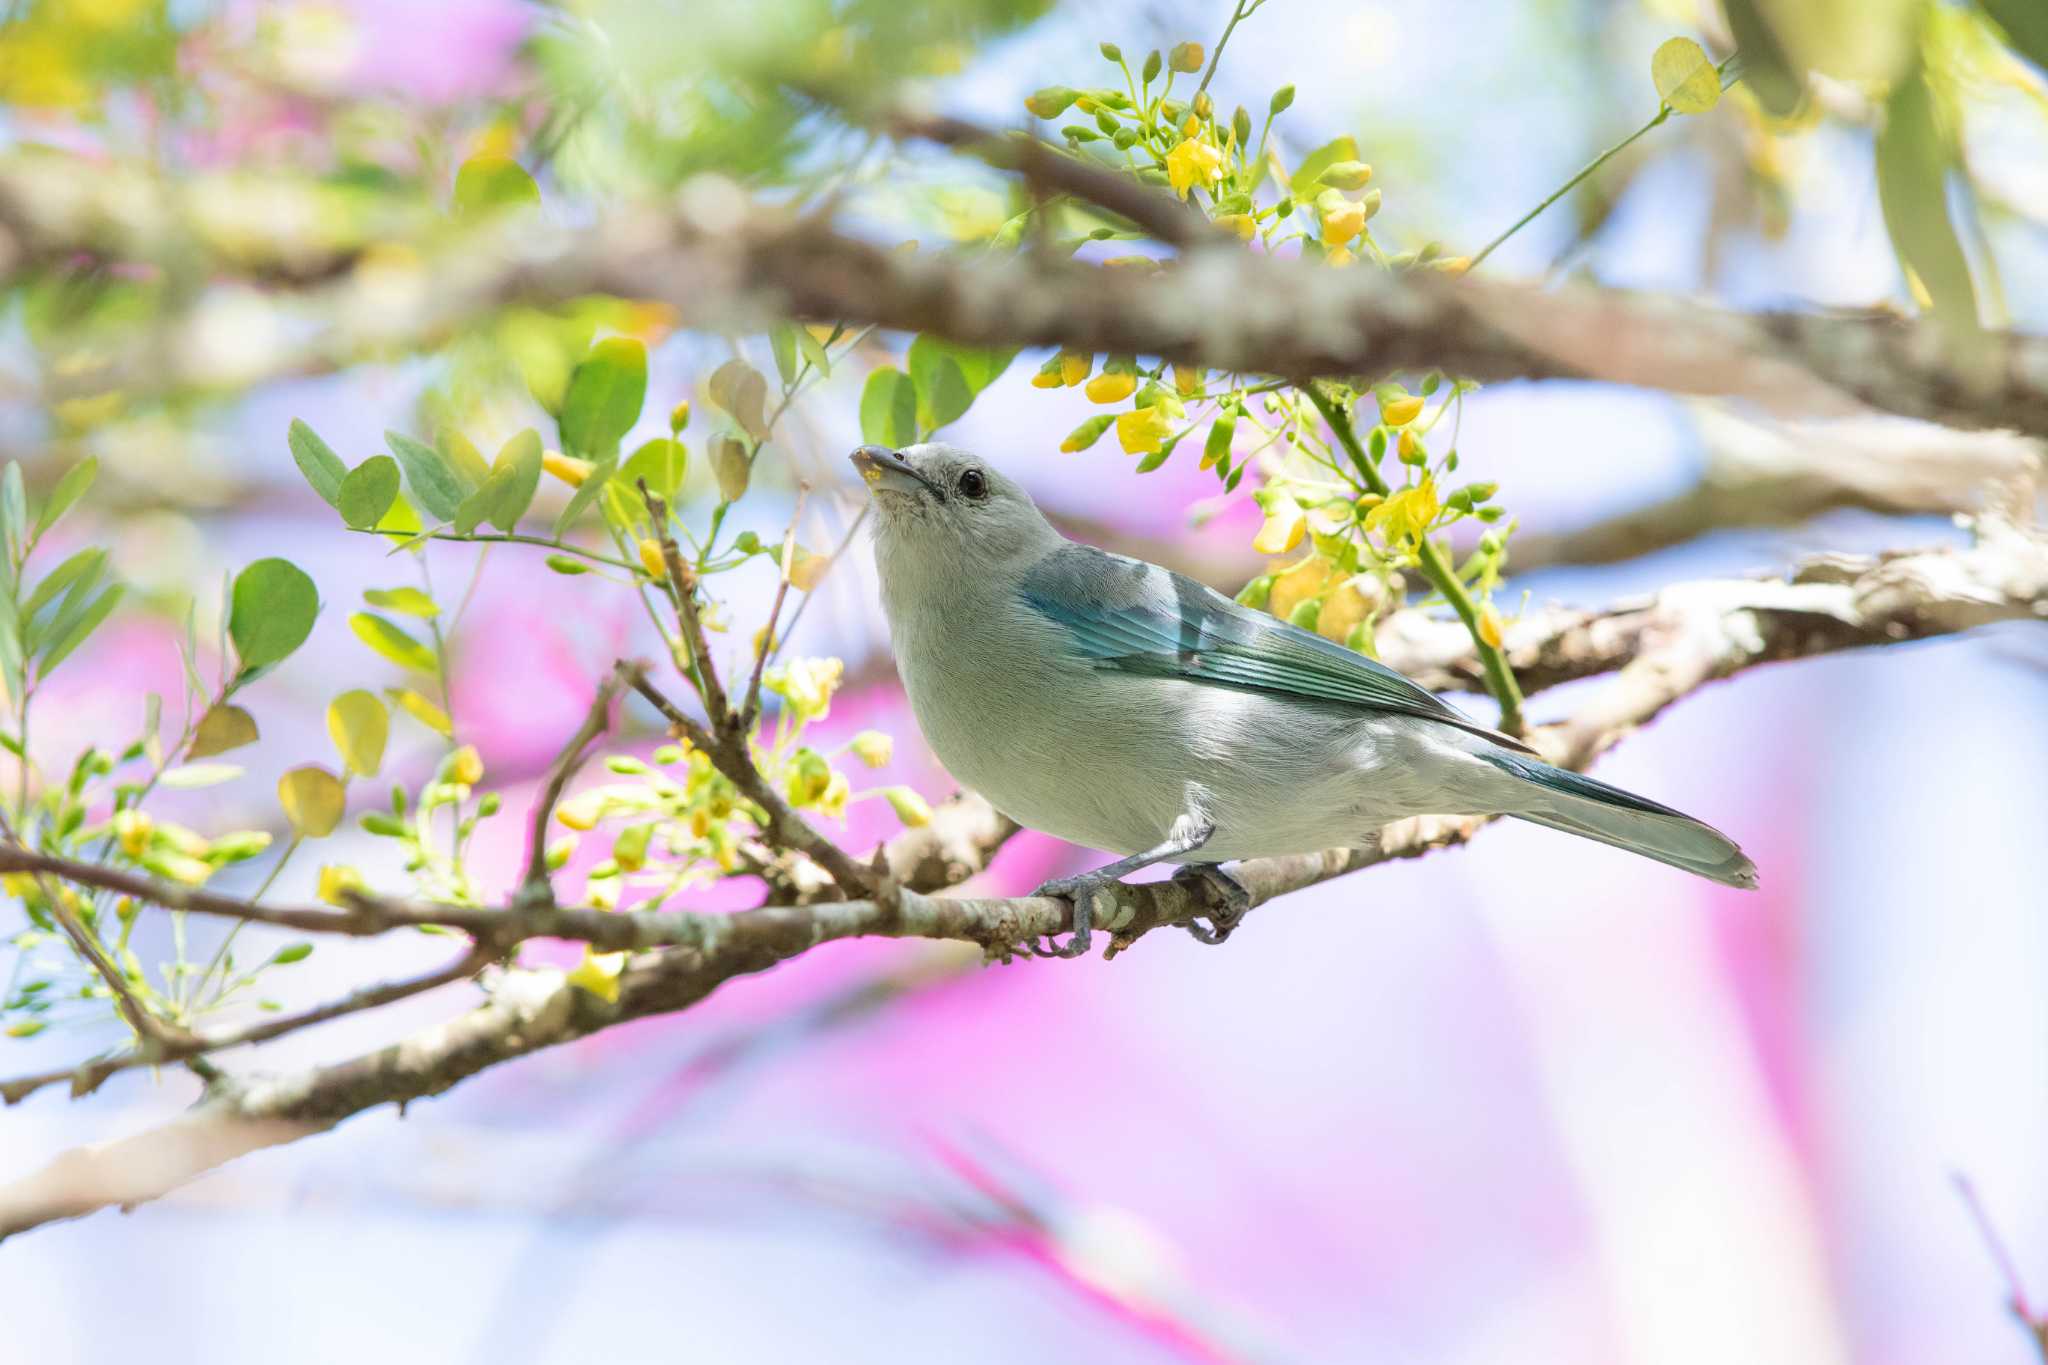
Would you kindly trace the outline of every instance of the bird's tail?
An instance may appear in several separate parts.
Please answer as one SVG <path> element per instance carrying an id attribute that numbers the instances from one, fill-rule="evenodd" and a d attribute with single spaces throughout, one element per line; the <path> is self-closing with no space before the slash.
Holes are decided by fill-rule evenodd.
<path id="1" fill-rule="evenodd" d="M 1733 841 L 1705 824 L 1682 813 L 1578 773 L 1493 748 L 1481 755 L 1485 762 L 1537 789 L 1531 799 L 1504 812 L 1531 822 L 1605 843 L 1734 887 L 1753 889 L 1759 884 L 1756 868 Z"/>

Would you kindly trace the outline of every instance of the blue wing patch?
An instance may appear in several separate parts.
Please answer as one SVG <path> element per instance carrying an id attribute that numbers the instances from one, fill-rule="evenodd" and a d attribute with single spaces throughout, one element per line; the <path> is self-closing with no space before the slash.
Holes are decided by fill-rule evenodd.
<path id="1" fill-rule="evenodd" d="M 1527 753 L 1528 746 L 1473 721 L 1397 671 L 1324 638 L 1237 603 L 1188 578 L 1153 565 L 1073 544 L 1046 557 L 1025 574 L 1020 591 L 1030 608 L 1064 629 L 1077 653 L 1105 667 L 1138 674 L 1168 676 L 1279 695 L 1341 703 L 1439 721 Z"/>

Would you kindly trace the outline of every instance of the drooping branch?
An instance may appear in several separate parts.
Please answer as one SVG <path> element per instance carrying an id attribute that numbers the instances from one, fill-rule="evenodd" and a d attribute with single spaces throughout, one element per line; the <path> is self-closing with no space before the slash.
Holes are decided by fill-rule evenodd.
<path id="1" fill-rule="evenodd" d="M 555 933 L 607 946 L 668 943 L 628 967 L 611 1002 L 576 988 L 557 972 L 507 971 L 486 1004 L 432 1030 L 362 1057 L 252 1086 L 220 1081 L 194 1111 L 153 1133 L 63 1157 L 46 1169 L 0 1190 L 0 1237 L 114 1203 L 151 1198 L 248 1150 L 323 1130 L 366 1108 L 436 1094 L 490 1066 L 645 1015 L 686 1009 L 732 978 L 758 972 L 827 942 L 861 935 L 971 941 L 998 958 L 1022 940 L 1064 931 L 1071 914 L 1066 902 L 1039 898 L 934 898 L 899 882 L 899 877 L 948 879 L 980 865 L 1008 833 L 1007 824 L 967 802 L 956 809 L 952 828 L 912 831 L 880 860 L 891 872 L 871 899 L 768 907 L 730 915 L 635 915 L 535 908 Z M 2036 535 L 1987 520 L 1972 548 L 1810 563 L 1789 579 L 1685 585 L 1605 614 L 1559 614 L 1548 618 L 1554 639 L 1510 639 L 1510 650 L 1526 652 L 1530 675 L 1555 680 L 1619 666 L 1615 679 L 1565 722 L 1531 731 L 1530 741 L 1559 763 L 1582 769 L 1636 728 L 1702 685 L 1761 663 L 1884 642 L 1946 635 L 1998 620 L 2048 619 L 2048 546 Z M 1255 906 L 1351 871 L 1466 841 L 1487 823 L 1486 817 L 1426 817 L 1389 826 L 1371 848 L 1257 860 L 1232 868 Z M 1164 882 L 1124 888 L 1097 922 L 1112 934 L 1113 953 L 1153 929 L 1218 911 L 1206 890 Z M 1434 665 L 1449 675 L 1472 679 L 1479 663 L 1445 658 Z M 513 911 L 448 914 L 454 928 Z"/>

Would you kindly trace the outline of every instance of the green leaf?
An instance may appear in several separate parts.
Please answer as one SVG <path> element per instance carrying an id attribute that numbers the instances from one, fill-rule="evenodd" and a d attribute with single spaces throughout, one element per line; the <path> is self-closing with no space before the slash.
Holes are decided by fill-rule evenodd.
<path id="1" fill-rule="evenodd" d="M 795 335 L 796 329 L 791 323 L 783 322 L 770 327 L 769 335 L 771 350 L 778 373 L 785 386 L 794 383 L 798 369 L 797 344 Z"/>
<path id="2" fill-rule="evenodd" d="M 388 455 L 377 455 L 366 460 L 344 478 L 337 493 L 335 503 L 346 524 L 353 529 L 364 530 L 376 527 L 383 519 L 397 497 L 400 489 L 400 473 L 397 463 Z"/>
<path id="3" fill-rule="evenodd" d="M 722 501 L 729 503 L 738 501 L 746 492 L 750 484 L 752 463 L 744 443 L 728 435 L 721 435 L 713 439 L 710 450 L 710 460 Z"/>
<path id="4" fill-rule="evenodd" d="M 1933 94 L 1921 70 L 1895 84 L 1886 105 L 1885 123 L 1876 140 L 1876 167 L 1879 197 L 1885 223 L 1899 259 L 1923 285 L 1938 317 L 1953 327 L 1974 332 L 1979 324 L 1976 298 L 1968 263 L 1948 211 L 1947 182 L 1950 171 L 1959 167 L 1954 147 L 1937 124 Z"/>
<path id="5" fill-rule="evenodd" d="M 707 388 L 712 401 L 729 414 L 756 441 L 764 440 L 768 431 L 765 418 L 766 381 L 757 369 L 743 359 L 733 359 L 720 366 L 710 377 Z"/>
<path id="6" fill-rule="evenodd" d="M 825 344 L 818 339 L 807 326 L 799 326 L 794 329 L 795 341 L 800 352 L 818 372 L 821 378 L 830 377 L 831 363 Z"/>
<path id="7" fill-rule="evenodd" d="M 445 711 L 418 692 L 411 689 L 394 689 L 386 692 L 397 705 L 421 723 L 445 738 L 453 738 L 452 722 Z M 394 792 L 394 803 L 398 798 Z"/>
<path id="8" fill-rule="evenodd" d="M 530 427 L 510 438 L 498 453 L 484 490 L 491 495 L 486 517 L 501 532 L 511 533 L 534 499 L 542 471 L 543 449 L 539 433 Z"/>
<path id="9" fill-rule="evenodd" d="M 583 561 L 566 554 L 553 554 L 545 557 L 544 563 L 552 571 L 565 576 L 577 576 L 590 572 L 590 566 Z"/>
<path id="10" fill-rule="evenodd" d="M 29 647 L 33 648 L 35 632 L 34 622 L 42 609 L 76 583 L 85 583 L 87 592 L 95 584 L 104 568 L 108 553 L 99 546 L 87 546 L 73 553 L 42 579 L 22 606 L 19 621 L 28 624 Z"/>
<path id="11" fill-rule="evenodd" d="M 118 603 L 124 591 L 120 584 L 108 586 L 78 617 L 67 622 L 61 620 L 53 631 L 54 639 L 38 665 L 38 677 L 46 677 L 104 621 Z"/>
<path id="12" fill-rule="evenodd" d="M 258 728 L 250 713 L 241 707 L 225 703 L 216 703 L 202 716 L 187 754 L 188 760 L 209 757 L 255 742 L 260 738 Z"/>
<path id="13" fill-rule="evenodd" d="M 2044 72 L 2048 72 L 2048 8 L 2038 0 L 1979 0 L 1980 6 L 2004 31 L 2013 49 L 2023 55 Z"/>
<path id="14" fill-rule="evenodd" d="M 96 476 L 98 465 L 96 458 L 88 457 L 71 468 L 59 479 L 39 513 L 34 530 L 35 537 L 39 538 L 57 522 L 62 516 L 92 485 Z"/>
<path id="15" fill-rule="evenodd" d="M 468 492 L 473 493 L 483 485 L 491 473 L 491 468 L 473 442 L 457 428 L 443 427 L 437 433 L 435 447 L 453 470 Z"/>
<path id="16" fill-rule="evenodd" d="M 638 419 L 645 396 L 647 377 L 646 350 L 640 341 L 623 337 L 608 337 L 596 343 L 571 376 L 559 421 L 560 434 L 567 452 L 592 460 L 615 452 L 619 442 Z"/>
<path id="17" fill-rule="evenodd" d="M 1722 9 L 1743 60 L 1743 80 L 1771 115 L 1784 117 L 1794 112 L 1805 98 L 1804 78 L 1793 66 L 1756 0 L 1722 0 Z"/>
<path id="18" fill-rule="evenodd" d="M 892 367 L 882 366 L 871 373 L 864 386 L 860 404 L 860 425 L 864 441 L 894 449 L 913 444 L 917 438 L 917 393 L 915 385 L 908 375 Z"/>
<path id="19" fill-rule="evenodd" d="M 912 341 L 905 361 L 917 391 L 919 424 L 928 432 L 952 423 L 967 411 L 976 396 L 1007 368 L 1017 352 L 955 346 L 922 334 Z"/>
<path id="20" fill-rule="evenodd" d="M 256 561 L 237 574 L 232 589 L 228 630 L 244 675 L 267 670 L 299 648 L 310 633 L 320 605 L 317 589 L 310 577 L 288 560 L 273 557 Z"/>
<path id="21" fill-rule="evenodd" d="M 4 533 L 5 549 L 10 561 L 19 561 L 26 552 L 27 519 L 26 514 L 26 497 L 21 469 L 18 461 L 10 460 L 0 478 L 0 533 Z"/>
<path id="22" fill-rule="evenodd" d="M 591 471 L 577 488 L 554 523 L 553 537 L 559 541 L 579 517 L 608 485 L 617 464 L 616 451 L 597 459 Z"/>
<path id="23" fill-rule="evenodd" d="M 439 606 L 427 593 L 415 588 L 401 587 L 393 589 L 366 589 L 363 593 L 364 599 L 372 605 L 423 618 L 432 618 L 438 616 Z"/>
<path id="24" fill-rule="evenodd" d="M 433 652 L 397 625 L 374 613 L 358 612 L 349 617 L 350 628 L 363 643 L 382 656 L 400 666 L 428 673 L 437 673 L 437 662 Z"/>
<path id="25" fill-rule="evenodd" d="M 1308 202 L 1314 198 L 1320 176 L 1326 169 L 1340 161 L 1353 161 L 1361 159 L 1354 137 L 1343 135 L 1322 146 L 1308 155 L 1290 178 L 1289 185 L 1291 196 L 1298 202 Z"/>
<path id="26" fill-rule="evenodd" d="M 290 965 L 306 959 L 314 952 L 314 946 L 311 942 L 300 941 L 281 947 L 270 959 L 272 965 Z"/>
<path id="27" fill-rule="evenodd" d="M 620 473 L 621 483 L 630 488 L 637 488 L 639 481 L 644 480 L 651 491 L 672 502 L 683 482 L 687 468 L 687 453 L 682 443 L 670 438 L 654 438 L 642 444 L 626 462 Z"/>
<path id="28" fill-rule="evenodd" d="M 1654 85 L 1661 100 L 1676 113 L 1684 115 L 1705 113 L 1714 108 L 1721 97 L 1720 79 L 1714 64 L 1700 45 L 1691 38 L 1672 37 L 1659 46 L 1653 55 L 1651 70 Z"/>
<path id="29" fill-rule="evenodd" d="M 288 820 L 297 834 L 309 838 L 321 838 L 331 833 L 339 824 L 345 811 L 346 795 L 344 784 L 332 774 L 317 766 L 305 765 L 286 772 L 278 782 L 278 797 Z"/>
<path id="30" fill-rule="evenodd" d="M 214 786 L 240 777 L 244 770 L 240 765 L 227 763 L 207 763 L 193 762 L 165 770 L 158 779 L 161 785 L 175 789 L 190 790 Z"/>
<path id="31" fill-rule="evenodd" d="M 492 155 L 480 155 L 469 158 L 458 168 L 453 191 L 453 201 L 456 211 L 465 214 L 484 213 L 528 206 L 537 206 L 541 201 L 540 191 L 532 176 L 512 158 Z"/>
<path id="32" fill-rule="evenodd" d="M 288 444 L 293 457 L 303 476 L 318 495 L 331 506 L 338 506 L 338 490 L 348 471 L 346 464 L 304 421 L 294 418 L 288 430 Z"/>
<path id="33" fill-rule="evenodd" d="M 423 507 L 438 521 L 451 521 L 470 491 L 464 484 L 454 467 L 439 450 L 395 431 L 386 431 L 387 444 L 397 458 L 414 493 Z"/>
<path id="34" fill-rule="evenodd" d="M 337 696 L 326 710 L 326 723 L 331 738 L 347 769 L 358 776 L 375 777 L 380 767 L 389 734 L 389 714 L 383 702 L 370 691 L 355 689 Z"/>

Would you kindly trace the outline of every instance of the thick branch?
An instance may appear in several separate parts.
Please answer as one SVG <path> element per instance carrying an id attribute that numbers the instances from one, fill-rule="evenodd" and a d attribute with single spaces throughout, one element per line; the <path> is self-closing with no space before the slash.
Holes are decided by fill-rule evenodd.
<path id="1" fill-rule="evenodd" d="M 489 1066 L 641 1016 L 687 1008 L 732 978 L 760 971 L 825 942 L 862 935 L 968 940 L 1001 957 L 1017 942 L 1065 930 L 1071 911 L 1066 902 L 1039 898 L 937 899 L 899 887 L 891 878 L 873 899 L 766 908 L 727 916 L 636 916 L 550 910 L 564 927 L 607 919 L 650 931 L 673 926 L 657 940 L 675 944 L 629 967 L 612 1002 L 572 987 L 556 972 L 509 972 L 486 1005 L 397 1045 L 348 1061 L 245 1088 L 219 1087 L 197 1109 L 166 1127 L 105 1148 L 71 1154 L 0 1192 L 0 1237 L 107 1205 L 151 1198 L 247 1150 L 322 1130 L 365 1108 L 434 1095 Z M 1862 561 L 1815 561 L 1789 581 L 1680 586 L 1621 613 L 1560 622 L 1570 642 L 1547 651 L 1565 661 L 1628 658 L 1615 680 L 1569 721 L 1532 732 L 1531 741 L 1560 763 L 1582 768 L 1634 729 L 1701 685 L 1756 664 L 1877 642 L 1944 635 L 2005 618 L 2048 618 L 2048 548 L 2038 539 L 1996 522 L 1984 524 L 1976 547 Z M 1423 817 L 1382 830 L 1374 847 L 1247 862 L 1232 869 L 1256 905 L 1350 871 L 1465 841 L 1486 823 L 1486 817 Z M 1123 888 L 1116 905 L 1098 917 L 1118 950 L 1151 929 L 1218 911 L 1206 892 L 1164 881 Z M 947 854 L 906 848 L 886 864 L 918 872 Z M 1000 824 L 966 836 L 974 851 L 1000 840 Z"/>
<path id="2" fill-rule="evenodd" d="M 1161 272 L 1130 271 L 1026 252 L 1006 256 L 897 252 L 749 202 L 736 185 L 706 177 L 684 188 L 677 211 L 632 211 L 572 232 L 529 220 L 482 231 L 413 272 L 380 257 L 330 285 L 237 300 L 238 331 L 229 332 L 203 307 L 56 381 L 60 397 L 118 388 L 133 392 L 247 383 L 351 362 L 382 347 L 426 345 L 506 303 L 553 304 L 594 292 L 664 301 L 685 326 L 753 330 L 782 315 L 931 332 L 970 344 L 1052 344 L 1099 352 L 1156 354 L 1231 371 L 1301 380 L 1439 368 L 1485 380 L 1568 377 L 1748 398 L 1780 412 L 1843 414 L 1861 405 L 1966 427 L 2002 426 L 2048 435 L 2048 338 L 2006 333 L 1963 348 L 1934 324 L 1881 313 L 1731 313 L 1681 298 L 1575 286 L 1552 292 L 1430 270 L 1347 270 L 1225 246 L 1197 246 Z M 73 200 L 55 228 L 86 232 L 96 220 Z M 230 344 L 259 321 L 275 342 L 260 348 Z M 14 206 L 36 230 L 33 203 Z"/>

